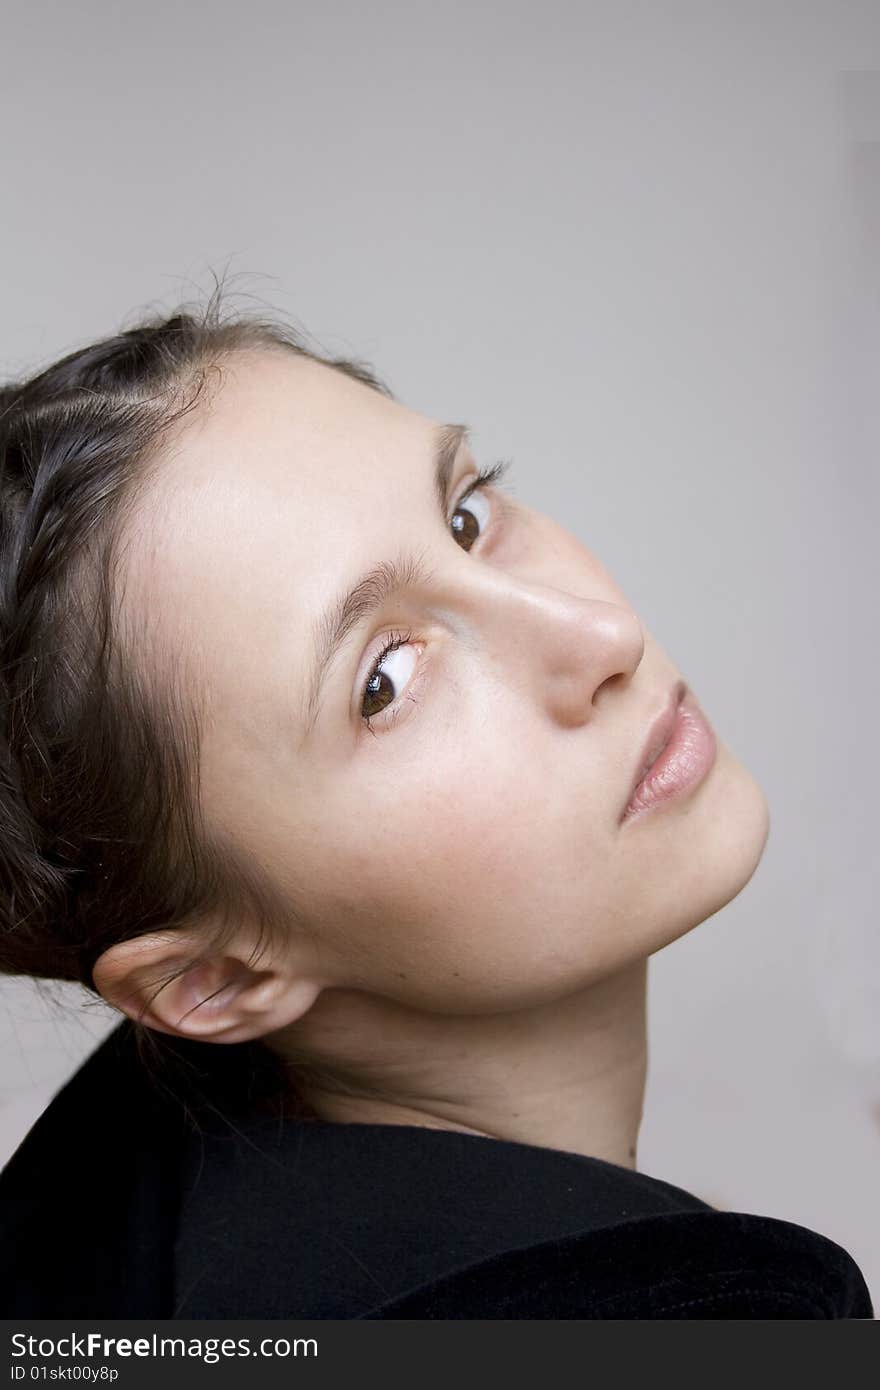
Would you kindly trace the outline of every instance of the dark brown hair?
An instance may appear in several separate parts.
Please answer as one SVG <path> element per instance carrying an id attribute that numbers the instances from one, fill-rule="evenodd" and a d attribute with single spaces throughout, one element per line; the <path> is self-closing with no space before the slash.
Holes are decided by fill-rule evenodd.
<path id="1" fill-rule="evenodd" d="M 263 873 L 208 831 L 199 802 L 200 693 L 183 675 L 153 661 L 149 644 L 121 628 L 119 608 L 123 530 L 181 424 L 221 378 L 224 357 L 266 348 L 302 354 L 391 395 L 367 366 L 308 349 L 301 334 L 277 319 L 228 313 L 219 283 L 205 308 L 146 318 L 133 328 L 74 351 L 36 374 L 0 387 L 0 973 L 79 982 L 94 994 L 93 965 L 108 946 L 144 933 L 211 919 L 213 935 L 204 952 L 215 950 L 245 916 L 259 926 L 259 940 L 285 927 L 282 909 Z M 160 1036 L 138 1022 L 138 1047 L 156 1057 Z"/>

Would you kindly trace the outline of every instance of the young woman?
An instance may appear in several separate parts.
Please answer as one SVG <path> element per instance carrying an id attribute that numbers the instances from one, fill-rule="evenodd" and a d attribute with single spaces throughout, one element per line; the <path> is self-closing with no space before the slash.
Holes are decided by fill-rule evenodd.
<path id="1" fill-rule="evenodd" d="M 223 315 L 217 295 L 202 315 L 177 314 L 83 349 L 3 393 L 0 558 L 2 668 L 0 968 L 8 973 L 80 981 L 127 1016 L 48 1107 L 3 1174 L 4 1315 L 387 1317 L 870 1317 L 867 1288 L 850 1256 L 830 1240 L 787 1222 L 723 1211 L 635 1169 L 646 1074 L 646 959 L 725 906 L 751 878 L 768 837 L 768 805 L 753 776 L 717 737 L 677 666 L 655 642 L 595 555 L 558 523 L 513 499 L 501 465 L 480 469 L 463 425 L 433 420 L 398 403 L 365 367 L 314 355 L 283 325 Z"/>

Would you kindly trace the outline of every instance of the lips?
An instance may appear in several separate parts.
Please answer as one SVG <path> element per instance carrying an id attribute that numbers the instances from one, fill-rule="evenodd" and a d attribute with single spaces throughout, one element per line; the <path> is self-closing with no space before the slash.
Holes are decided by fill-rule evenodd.
<path id="1" fill-rule="evenodd" d="M 627 798 L 627 804 L 641 781 L 668 743 L 674 728 L 678 707 L 687 691 L 687 687 L 684 681 L 678 681 L 672 690 L 664 707 L 651 725 L 641 752 Z"/>

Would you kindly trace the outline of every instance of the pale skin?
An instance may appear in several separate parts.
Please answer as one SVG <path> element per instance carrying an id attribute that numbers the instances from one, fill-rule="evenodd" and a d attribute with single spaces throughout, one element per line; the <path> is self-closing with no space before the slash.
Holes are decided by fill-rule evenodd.
<path id="1" fill-rule="evenodd" d="M 161 1031 L 226 1044 L 258 1038 L 285 1057 L 315 1059 L 307 1100 L 321 1119 L 448 1128 L 579 1153 L 634 1168 L 647 1072 L 646 991 L 648 957 L 715 913 L 743 889 L 761 858 L 769 829 L 768 806 L 758 782 L 719 738 L 716 761 L 701 784 L 638 820 L 619 823 L 648 729 L 683 674 L 650 636 L 595 554 L 569 531 L 501 486 L 467 499 L 468 549 L 448 521 L 480 464 L 463 441 L 454 460 L 446 518 L 434 494 L 433 461 L 440 424 L 329 368 L 278 349 L 229 358 L 219 388 L 189 421 L 146 497 L 127 552 L 127 604 L 149 603 L 165 649 L 197 663 L 212 696 L 204 743 L 201 791 L 206 818 L 233 843 L 266 867 L 291 913 L 290 931 L 262 960 L 252 964 L 253 925 L 245 922 L 229 947 L 160 991 L 141 1019 Z M 404 546 L 421 555 L 427 573 L 354 627 L 327 674 L 313 728 L 306 710 L 314 621 L 348 584 Z M 109 948 L 94 968 L 96 985 L 109 1002 L 139 1017 L 157 976 L 183 962 L 204 940 L 192 929 L 156 933 Z M 394 633 L 414 636 L 384 660 L 381 709 L 370 729 L 362 722 L 365 683 L 386 639 Z"/>

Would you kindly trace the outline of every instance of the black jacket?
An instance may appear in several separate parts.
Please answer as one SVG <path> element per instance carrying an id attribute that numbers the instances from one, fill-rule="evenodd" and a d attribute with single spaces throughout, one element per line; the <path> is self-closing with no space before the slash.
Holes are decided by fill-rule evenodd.
<path id="1" fill-rule="evenodd" d="M 155 1083 L 137 1052 L 132 1025 L 123 1020 L 58 1093 L 0 1174 L 0 1317 L 203 1318 L 872 1318 L 866 1283 L 851 1256 L 833 1241 L 791 1222 L 716 1209 L 676 1186 L 604 1161 L 546 1148 L 412 1126 L 339 1124 L 271 1117 L 238 1102 L 220 1109 L 187 1103 Z M 205 1043 L 174 1043 L 180 1054 L 221 1087 L 236 1050 Z"/>

